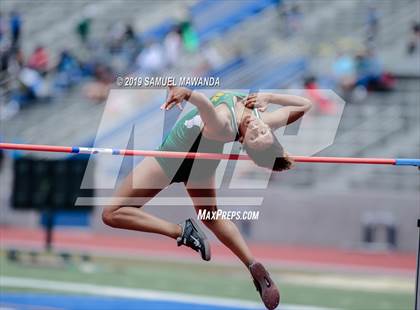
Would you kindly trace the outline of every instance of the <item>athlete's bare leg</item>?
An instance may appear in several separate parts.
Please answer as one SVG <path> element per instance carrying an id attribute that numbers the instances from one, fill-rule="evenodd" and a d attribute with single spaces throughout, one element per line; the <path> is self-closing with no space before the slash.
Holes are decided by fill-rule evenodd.
<path id="1" fill-rule="evenodd" d="M 222 243 L 226 246 L 244 263 L 247 268 L 254 262 L 254 258 L 250 250 L 235 224 L 229 220 L 218 219 L 216 220 L 204 220 L 203 222 L 216 236 Z M 189 181 L 186 185 L 187 190 L 194 204 L 197 214 L 200 210 L 205 209 L 211 211 L 217 210 L 216 193 L 214 181 L 214 177 L 199 183 Z M 203 204 L 203 200 L 205 200 L 204 206 Z"/>
<path id="2" fill-rule="evenodd" d="M 217 236 L 219 240 L 231 250 L 245 265 L 250 272 L 256 287 L 267 309 L 275 309 L 279 303 L 280 297 L 279 290 L 267 271 L 261 263 L 255 262 L 251 252 L 234 223 L 229 220 L 218 219 L 214 220 L 203 221 L 206 226 Z M 187 190 L 193 201 L 196 211 L 205 209 L 211 211 L 217 211 L 216 198 L 216 191 L 214 185 L 214 178 L 198 183 L 191 182 L 186 183 Z M 202 200 L 205 200 L 204 204 Z"/>
<path id="3" fill-rule="evenodd" d="M 154 197 L 163 189 L 168 186 L 170 181 L 158 163 L 154 158 L 148 157 L 143 160 L 123 182 L 121 186 L 116 191 L 113 205 L 104 208 L 102 215 L 103 222 L 111 227 L 145 232 L 161 234 L 175 239 L 181 235 L 181 226 L 164 220 L 139 209 L 146 203 Z M 135 199 L 135 204 L 134 206 L 130 199 Z"/>

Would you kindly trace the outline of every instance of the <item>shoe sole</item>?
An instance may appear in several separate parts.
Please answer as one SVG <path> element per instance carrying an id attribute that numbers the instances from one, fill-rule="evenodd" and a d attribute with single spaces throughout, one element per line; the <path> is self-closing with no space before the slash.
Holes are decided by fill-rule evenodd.
<path id="1" fill-rule="evenodd" d="M 257 289 L 259 292 L 262 300 L 265 306 L 269 309 L 275 309 L 278 305 L 280 301 L 280 296 L 279 291 L 276 285 L 262 264 L 258 263 L 254 263 L 250 268 L 250 271 Z M 269 285 L 266 285 L 268 281 Z"/>
<path id="2" fill-rule="evenodd" d="M 211 254 L 210 245 L 205 234 L 201 229 L 196 221 L 192 218 L 190 218 L 192 224 L 199 234 L 204 244 L 204 258 L 202 254 L 202 259 L 206 261 L 210 261 L 211 257 Z"/>

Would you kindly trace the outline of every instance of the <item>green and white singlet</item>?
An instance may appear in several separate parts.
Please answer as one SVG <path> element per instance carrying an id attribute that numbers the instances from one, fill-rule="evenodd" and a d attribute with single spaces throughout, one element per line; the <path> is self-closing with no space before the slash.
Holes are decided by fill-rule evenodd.
<path id="1" fill-rule="evenodd" d="M 225 142 L 208 139 L 202 135 L 203 124 L 197 108 L 194 108 L 179 120 L 177 122 L 158 149 L 158 150 L 163 151 L 218 153 L 222 153 Z M 194 180 L 199 180 L 211 177 L 215 172 L 220 160 L 179 159 L 161 158 L 156 159 L 166 174 L 172 182 L 185 182 L 189 179 Z M 232 115 L 232 127 L 238 133 L 237 122 L 235 112 L 235 97 L 243 98 L 247 95 L 243 93 L 223 92 L 218 92 L 209 99 L 215 107 L 225 103 Z"/>

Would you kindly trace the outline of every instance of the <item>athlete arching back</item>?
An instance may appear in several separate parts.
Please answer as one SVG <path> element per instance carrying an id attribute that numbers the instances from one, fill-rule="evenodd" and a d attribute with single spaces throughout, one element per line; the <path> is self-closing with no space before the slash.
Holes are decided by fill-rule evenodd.
<path id="1" fill-rule="evenodd" d="M 195 152 L 206 150 L 210 152 L 221 152 L 224 143 L 236 140 L 242 144 L 256 164 L 274 170 L 279 171 L 290 168 L 291 162 L 271 131 L 299 119 L 312 105 L 306 98 L 296 96 L 264 93 L 243 97 L 243 95 L 225 93 L 213 96 L 211 100 L 201 93 L 184 88 L 170 87 L 168 99 L 161 108 L 167 110 L 175 106 L 182 108 L 181 103 L 187 100 L 197 108 L 178 121 L 173 130 L 158 149 L 162 150 Z M 205 234 L 194 219 L 188 219 L 180 224 L 171 223 L 144 211 L 140 208 L 172 182 L 184 182 L 197 212 L 202 209 L 217 210 L 216 193 L 214 182 L 214 172 L 218 165 L 218 161 L 179 160 L 165 160 L 149 157 L 142 161 L 124 181 L 115 194 L 113 205 L 103 209 L 103 222 L 112 227 L 160 234 L 176 239 L 178 246 L 185 245 L 200 253 L 203 260 L 211 259 L 210 245 Z M 229 220 L 218 219 L 203 221 L 222 243 L 230 249 L 244 264 L 250 272 L 263 301 L 267 309 L 274 309 L 279 304 L 279 293 L 277 287 L 261 263 L 256 262 L 248 246 L 234 223 Z M 265 112 L 269 103 L 285 106 L 273 112 Z M 261 112 L 261 117 L 256 116 L 255 109 Z M 197 165 L 198 169 L 192 169 Z"/>

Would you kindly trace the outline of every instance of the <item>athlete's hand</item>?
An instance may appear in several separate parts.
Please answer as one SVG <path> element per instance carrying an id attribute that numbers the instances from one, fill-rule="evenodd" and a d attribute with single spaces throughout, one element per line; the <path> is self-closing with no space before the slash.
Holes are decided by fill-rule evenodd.
<path id="1" fill-rule="evenodd" d="M 182 104 L 184 100 L 188 101 L 190 97 L 192 92 L 190 89 L 181 87 L 170 86 L 169 88 L 168 95 L 166 102 L 161 106 L 161 109 L 169 110 L 170 109 L 176 105 L 181 110 L 183 109 Z"/>
<path id="2" fill-rule="evenodd" d="M 245 103 L 244 103 L 247 108 L 252 109 L 256 108 L 260 111 L 262 112 L 266 111 L 267 108 L 269 103 L 269 96 L 268 94 L 260 93 L 254 93 L 249 95 L 249 96 L 245 98 Z"/>

